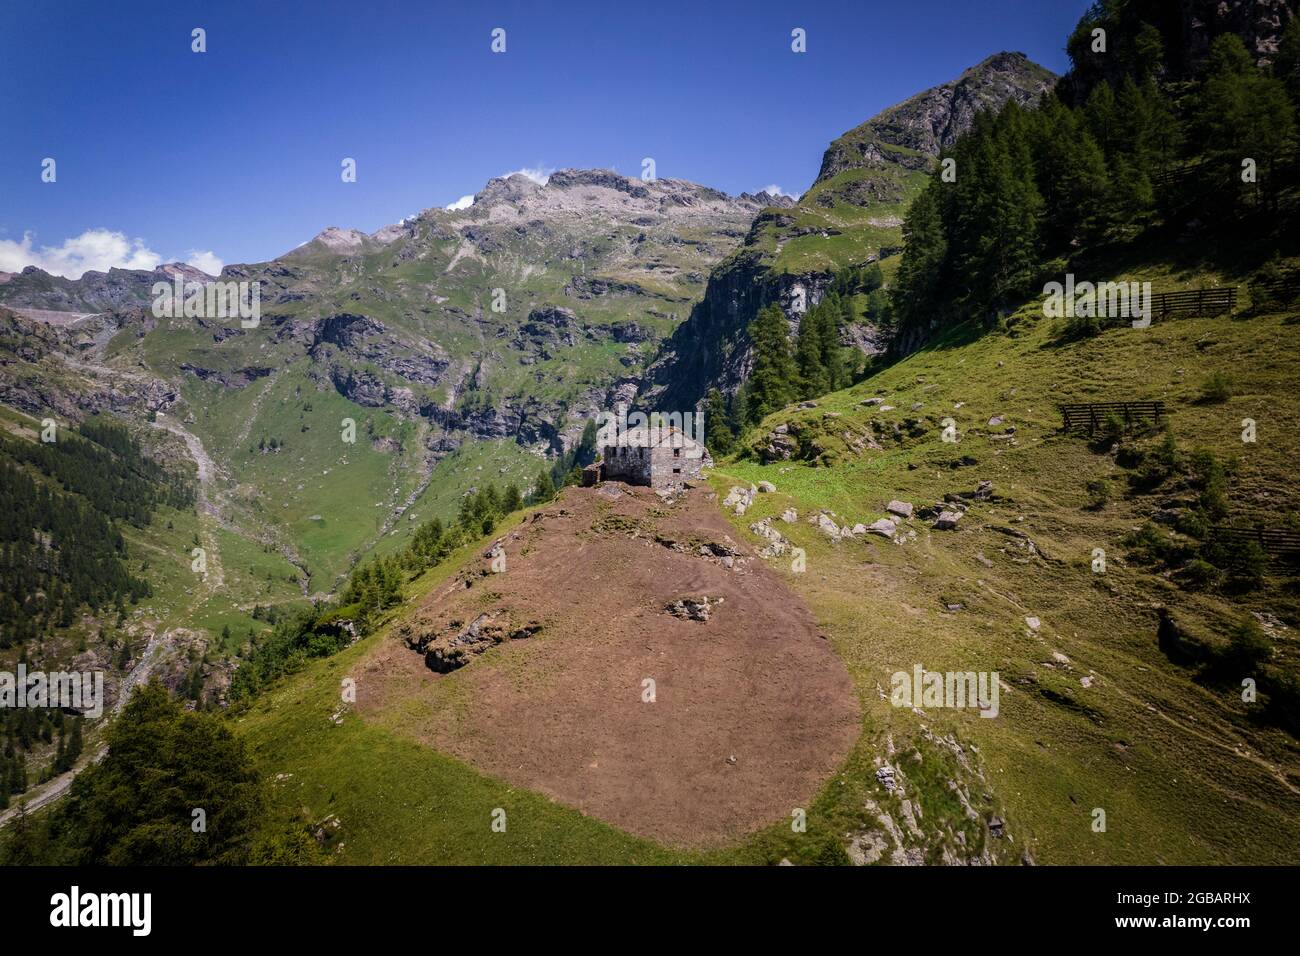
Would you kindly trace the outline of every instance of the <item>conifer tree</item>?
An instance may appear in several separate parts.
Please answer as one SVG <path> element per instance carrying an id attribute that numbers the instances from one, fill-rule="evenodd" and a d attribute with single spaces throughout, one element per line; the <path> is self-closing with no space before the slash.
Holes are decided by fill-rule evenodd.
<path id="1" fill-rule="evenodd" d="M 754 359 L 752 372 L 748 381 L 748 424 L 756 424 L 769 413 L 784 406 L 795 398 L 798 376 L 798 370 L 790 351 L 788 335 L 788 324 L 782 309 L 776 305 L 769 305 L 761 310 L 749 326 L 749 335 L 752 343 Z"/>

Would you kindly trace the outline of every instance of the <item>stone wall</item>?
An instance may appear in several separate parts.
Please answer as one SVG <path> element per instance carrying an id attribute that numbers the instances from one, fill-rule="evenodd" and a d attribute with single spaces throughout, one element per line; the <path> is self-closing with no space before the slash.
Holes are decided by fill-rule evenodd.
<path id="1" fill-rule="evenodd" d="M 635 447 L 624 445 L 612 445 L 604 447 L 602 477 L 605 480 L 623 481 L 630 484 L 652 486 L 652 461 L 651 450 L 644 447 Z"/>
<path id="2" fill-rule="evenodd" d="M 602 480 L 612 480 L 657 488 L 667 488 L 698 477 L 702 466 L 704 454 L 702 447 L 691 442 L 675 448 L 667 442 L 655 448 L 622 445 L 606 446 L 603 451 Z"/>

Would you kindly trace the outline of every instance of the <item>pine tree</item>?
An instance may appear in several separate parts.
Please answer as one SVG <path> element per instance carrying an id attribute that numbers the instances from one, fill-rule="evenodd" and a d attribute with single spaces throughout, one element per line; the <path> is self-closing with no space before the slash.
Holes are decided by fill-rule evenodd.
<path id="1" fill-rule="evenodd" d="M 798 397 L 808 399 L 823 394 L 831 389 L 830 377 L 823 361 L 823 333 L 821 328 L 824 309 L 821 304 L 805 312 L 801 320 L 794 357 L 799 373 L 799 384 Z"/>
<path id="2" fill-rule="evenodd" d="M 893 289 L 891 300 L 900 332 L 905 329 L 921 329 L 933 320 L 938 309 L 941 279 L 948 254 L 948 238 L 941 212 L 939 191 L 948 186 L 935 177 L 911 204 L 903 227 L 904 251 Z"/>
<path id="3" fill-rule="evenodd" d="M 790 352 L 787 319 L 778 305 L 770 305 L 760 310 L 748 329 L 754 355 L 753 368 L 748 383 L 748 424 L 756 424 L 769 413 L 784 406 L 794 399 L 798 380 L 798 369 Z"/>
<path id="4" fill-rule="evenodd" d="M 1300 17 L 1292 16 L 1284 29 L 1279 45 L 1278 51 L 1273 63 L 1273 76 L 1283 82 L 1294 104 L 1300 109 Z"/>
<path id="5" fill-rule="evenodd" d="M 1238 184 L 1243 158 L 1254 159 L 1256 166 L 1255 196 L 1267 195 L 1269 206 L 1275 206 L 1278 194 L 1273 182 L 1274 172 L 1294 145 L 1296 133 L 1294 108 L 1281 81 L 1259 73 L 1239 37 L 1234 34 L 1222 34 L 1211 43 L 1207 76 L 1199 98 L 1197 124 L 1207 143 L 1206 151 L 1211 160 L 1211 183 L 1222 190 L 1227 183 Z"/>
<path id="6" fill-rule="evenodd" d="M 722 456 L 730 453 L 735 441 L 735 435 L 731 428 L 726 401 L 720 390 L 715 387 L 709 390 L 706 397 L 704 414 L 705 422 L 706 446 L 715 455 Z"/>
<path id="7" fill-rule="evenodd" d="M 556 488 L 548 471 L 543 470 L 539 475 L 535 483 L 531 500 L 535 503 L 543 503 L 551 501 L 556 496 Z"/>
<path id="8" fill-rule="evenodd" d="M 523 507 L 523 502 L 522 495 L 516 483 L 512 482 L 506 486 L 503 494 L 502 505 L 503 511 L 508 514 L 518 510 Z"/>
<path id="9" fill-rule="evenodd" d="M 1103 153 L 1090 133 L 1082 127 L 1075 114 L 1056 99 L 1048 97 L 1041 108 L 1033 126 L 1033 160 L 1044 204 L 1044 243 L 1051 252 L 1068 252 L 1074 242 L 1088 244 L 1099 238 L 1107 218 L 1105 214 L 1109 204 L 1107 171 Z"/>

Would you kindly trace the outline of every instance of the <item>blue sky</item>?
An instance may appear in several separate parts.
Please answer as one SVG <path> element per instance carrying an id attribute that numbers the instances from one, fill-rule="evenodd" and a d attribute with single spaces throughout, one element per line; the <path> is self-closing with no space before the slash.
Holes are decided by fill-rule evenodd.
<path id="1" fill-rule="evenodd" d="M 25 260 L 67 269 L 114 260 L 139 266 L 207 253 L 224 263 L 260 261 L 282 254 L 329 225 L 371 230 L 479 190 L 489 177 L 524 168 L 608 167 L 639 176 L 643 157 L 654 157 L 658 176 L 688 179 L 735 193 L 776 185 L 794 194 L 811 184 L 827 142 L 881 109 L 944 81 L 998 50 L 1018 50 L 1059 73 L 1065 69 L 1064 41 L 1088 0 L 954 0 L 950 2 L 575 2 L 556 3 L 222 0 L 6 0 L 0 11 L 0 137 L 0 270 Z M 797 26 L 807 31 L 807 53 L 791 53 L 790 33 Z M 340 181 L 342 158 L 356 158 L 357 183 Z M 206 29 L 207 53 L 191 53 L 191 29 Z M 506 53 L 491 53 L 491 31 L 506 29 Z M 57 182 L 40 181 L 45 157 L 57 160 Z"/>

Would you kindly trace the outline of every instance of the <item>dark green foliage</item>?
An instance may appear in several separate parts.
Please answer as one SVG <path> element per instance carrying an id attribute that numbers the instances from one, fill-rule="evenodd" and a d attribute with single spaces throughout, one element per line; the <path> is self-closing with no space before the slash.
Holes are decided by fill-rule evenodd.
<path id="1" fill-rule="evenodd" d="M 1089 510 L 1099 511 L 1104 509 L 1110 499 L 1110 483 L 1104 479 L 1099 479 L 1088 482 L 1086 487 L 1089 497 L 1088 506 Z"/>
<path id="2" fill-rule="evenodd" d="M 1224 654 L 1224 664 L 1244 674 L 1250 674 L 1269 661 L 1273 651 L 1271 643 L 1256 620 L 1252 617 L 1243 618 L 1230 635 L 1227 649 Z"/>
<path id="3" fill-rule="evenodd" d="M 580 481 L 581 469 L 595 461 L 599 451 L 597 444 L 600 430 L 595 419 L 588 419 L 578 443 L 564 453 L 558 456 L 551 468 L 549 474 L 552 489 L 545 501 L 553 497 L 557 490 Z"/>
<path id="4" fill-rule="evenodd" d="M 1205 379 L 1201 386 L 1200 402 L 1219 404 L 1227 401 L 1236 391 L 1234 380 L 1228 373 L 1217 370 Z"/>
<path id="5" fill-rule="evenodd" d="M 1236 34 L 1225 34 L 1216 38 L 1211 45 L 1207 77 L 1198 97 L 1195 128 L 1199 141 L 1203 142 L 1208 163 L 1208 185 L 1232 197 L 1239 194 L 1224 187 L 1240 180 L 1243 158 L 1254 159 L 1256 166 L 1255 199 L 1275 209 L 1277 193 L 1274 178 L 1284 160 L 1294 150 L 1296 133 L 1294 109 L 1283 82 L 1260 72 Z"/>
<path id="6" fill-rule="evenodd" d="M 264 805 L 259 781 L 243 746 L 220 717 L 200 712 L 187 712 L 156 682 L 136 690 L 121 714 L 108 730 L 108 754 L 101 762 L 83 771 L 73 783 L 69 797 L 52 812 L 44 833 L 8 842 L 5 857 L 36 855 L 39 862 L 73 865 L 191 865 L 209 863 L 232 865 L 248 862 L 257 834 Z M 194 832 L 194 809 L 206 812 L 205 832 Z"/>
<path id="7" fill-rule="evenodd" d="M 548 471 L 543 470 L 538 476 L 529 499 L 532 504 L 546 503 L 554 499 L 557 493 L 555 485 Z"/>
<path id="8" fill-rule="evenodd" d="M 1222 232 L 1256 208 L 1276 213 L 1296 141 L 1295 109 L 1284 81 L 1258 69 L 1234 33 L 1216 37 L 1198 85 L 1162 86 L 1161 59 L 1172 24 L 1147 0 L 1106 0 L 1087 13 L 1069 44 L 1076 71 L 1056 96 L 1046 96 L 1039 109 L 1027 110 L 1011 100 L 998 114 L 979 113 L 969 131 L 940 159 L 955 161 L 955 181 L 936 175 L 911 206 L 904 227 L 904 253 L 892 295 L 896 356 L 914 349 L 943 327 L 975 318 L 991 329 L 1006 308 L 1023 302 L 1041 282 L 1074 268 L 1090 268 L 1100 251 L 1137 242 L 1151 230 L 1199 217 L 1203 229 Z M 1279 57 L 1279 69 L 1291 78 L 1300 67 L 1300 28 L 1292 28 L 1288 55 Z M 1067 339 L 1099 334 L 1102 325 L 1095 317 L 1079 317 L 1065 330 Z M 1099 24 L 1108 30 L 1108 53 L 1090 54 L 1091 29 Z M 1255 179 L 1243 178 L 1243 159 L 1255 161 Z"/>
<path id="9" fill-rule="evenodd" d="M 511 513 L 520 509 L 524 506 L 523 498 L 519 488 L 515 483 L 511 482 L 506 487 L 502 495 L 502 509 L 504 513 Z"/>
<path id="10" fill-rule="evenodd" d="M 735 445 L 736 435 L 731 423 L 730 411 L 725 398 L 717 388 L 712 388 L 706 398 L 704 414 L 705 415 L 706 447 L 716 456 L 722 456 L 730 453 Z"/>
<path id="11" fill-rule="evenodd" d="M 116 525 L 119 520 L 139 527 L 147 524 L 158 506 L 188 507 L 193 504 L 193 489 L 170 478 L 157 463 L 148 458 L 123 427 L 92 419 L 81 426 L 80 435 L 65 432 L 53 443 L 33 443 L 0 437 L 0 611 L 0 648 L 22 643 L 52 627 L 69 627 L 81 606 L 93 610 L 134 603 L 151 594 L 148 582 L 131 574 L 125 565 L 126 543 Z"/>
<path id="12" fill-rule="evenodd" d="M 761 310 L 749 326 L 749 337 L 753 347 L 754 359 L 753 369 L 747 384 L 747 424 L 756 424 L 773 411 L 781 408 L 795 399 L 799 383 L 799 372 L 790 349 L 787 320 L 779 305 L 769 305 Z"/>

